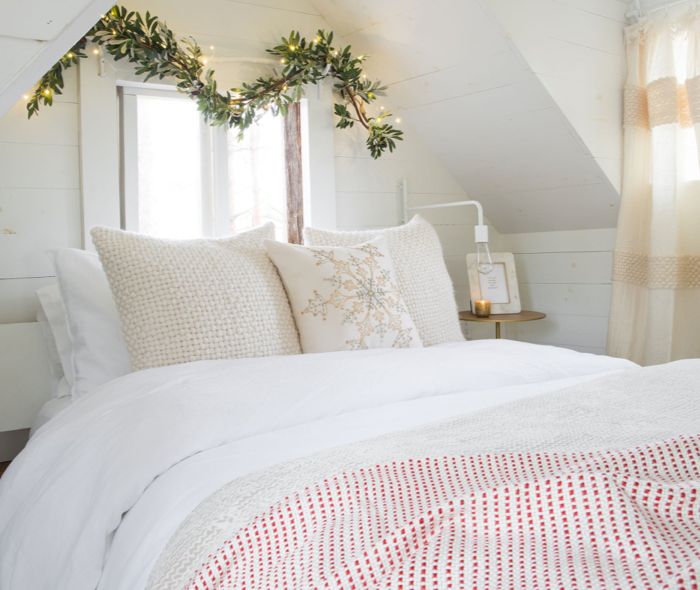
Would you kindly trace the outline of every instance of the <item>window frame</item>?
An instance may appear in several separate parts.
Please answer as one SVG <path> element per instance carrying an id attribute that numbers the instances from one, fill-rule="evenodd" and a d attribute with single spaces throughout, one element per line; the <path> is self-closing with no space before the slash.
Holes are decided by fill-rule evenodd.
<path id="1" fill-rule="evenodd" d="M 121 125 L 120 157 L 121 161 L 121 227 L 129 231 L 139 232 L 138 134 L 137 105 L 139 96 L 154 96 L 172 100 L 191 101 L 188 97 L 180 94 L 173 88 L 148 88 L 141 86 L 123 84 L 119 86 Z M 201 199 L 202 223 L 201 232 L 203 237 L 215 237 L 228 234 L 228 214 L 226 138 L 225 128 L 209 126 L 200 116 L 199 127 L 200 132 L 201 182 Z"/>
<path id="2" fill-rule="evenodd" d="M 105 55 L 94 59 L 81 60 L 79 66 L 79 109 L 80 135 L 79 156 L 81 172 L 82 244 L 85 249 L 95 251 L 89 235 L 91 228 L 97 226 L 122 227 L 121 202 L 120 115 L 118 87 L 128 85 L 159 89 L 172 89 L 174 85 L 165 83 L 143 83 L 134 73 L 133 65 L 115 61 Z M 301 116 L 304 224 L 333 230 L 336 226 L 335 135 L 332 83 L 328 81 L 308 88 L 300 106 Z M 248 58 L 238 57 L 238 62 L 247 63 Z"/>
<path id="3" fill-rule="evenodd" d="M 158 87 L 148 88 L 143 85 L 121 84 L 118 88 L 120 108 L 120 157 L 121 163 L 120 204 L 121 228 L 139 233 L 138 128 L 138 96 L 154 96 L 172 100 L 191 101 L 188 97 L 178 93 L 174 87 Z M 201 231 L 203 237 L 216 237 L 230 234 L 229 220 L 230 216 L 228 177 L 228 158 L 227 129 L 223 127 L 214 127 L 208 124 L 200 116 L 200 152 L 202 177 L 201 196 L 202 224 Z M 286 230 L 288 243 L 301 244 L 303 240 L 304 212 L 303 161 L 301 122 L 301 104 L 292 104 L 283 123 L 286 191 Z"/>

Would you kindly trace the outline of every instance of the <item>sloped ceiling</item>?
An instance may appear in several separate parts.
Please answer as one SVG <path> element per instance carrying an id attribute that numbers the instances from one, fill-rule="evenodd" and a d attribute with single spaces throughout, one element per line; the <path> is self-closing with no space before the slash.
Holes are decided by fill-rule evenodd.
<path id="1" fill-rule="evenodd" d="M 313 0 L 314 4 L 344 41 L 372 57 L 367 63 L 368 73 L 383 80 L 390 87 L 386 106 L 402 116 L 408 134 L 416 132 L 445 164 L 472 197 L 482 200 L 494 225 L 503 233 L 615 227 L 619 195 L 613 183 L 509 35 L 487 5 L 477 0 Z M 534 4 L 531 0 L 506 3 L 512 7 Z M 613 120 L 608 123 L 621 128 L 621 121 Z"/>
<path id="2" fill-rule="evenodd" d="M 109 0 L 51 0 L 3 0 L 1 8 L 0 25 L 0 52 L 3 56 L 0 66 L 0 117 L 4 114 L 56 61 L 65 52 L 98 20 L 101 14 L 114 3 Z"/>
<path id="3" fill-rule="evenodd" d="M 368 73 L 390 85 L 386 106 L 403 117 L 408 142 L 412 133 L 417 133 L 462 185 L 466 193 L 484 202 L 491 222 L 503 233 L 615 227 L 619 197 L 621 118 L 619 106 L 624 60 L 621 51 L 623 0 L 345 0 L 309 0 L 340 38 L 372 58 L 367 64 Z M 23 0 L 4 0 L 0 28 L 0 49 L 5 57 L 0 66 L 0 116 L 95 22 L 112 1 L 99 0 L 35 0 L 30 11 Z M 218 20 L 222 27 L 245 26 L 245 18 L 236 18 L 237 13 Z M 598 79 L 603 68 L 610 83 L 602 93 L 587 82 Z M 224 12 L 244 10 L 245 2 L 222 2 Z M 597 47 L 595 39 L 601 32 L 613 42 Z M 197 23 L 186 22 L 181 29 L 194 28 L 201 38 Z M 149 0 L 148 4 L 163 7 L 168 0 Z M 571 81 L 569 72 L 579 72 L 579 79 Z M 581 52 L 597 52 L 593 61 Z M 285 22 L 273 25 L 285 32 Z"/>

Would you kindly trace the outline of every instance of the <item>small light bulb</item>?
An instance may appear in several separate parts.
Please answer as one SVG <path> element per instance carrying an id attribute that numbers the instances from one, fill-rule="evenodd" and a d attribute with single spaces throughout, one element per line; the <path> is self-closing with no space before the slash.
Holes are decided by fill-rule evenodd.
<path id="1" fill-rule="evenodd" d="M 210 51 L 214 51 L 215 49 L 216 48 L 212 45 L 210 45 L 209 48 Z"/>
<path id="2" fill-rule="evenodd" d="M 96 48 L 94 48 L 92 53 L 95 55 L 99 55 L 100 54 L 100 50 Z"/>
<path id="3" fill-rule="evenodd" d="M 382 117 L 380 116 L 376 118 L 376 122 L 379 123 L 383 122 L 382 121 Z"/>
<path id="4" fill-rule="evenodd" d="M 315 43 L 319 43 L 321 42 L 321 38 L 320 35 L 317 35 L 314 40 Z"/>
<path id="5" fill-rule="evenodd" d="M 365 59 L 365 56 L 364 55 L 360 55 L 356 58 L 361 61 Z"/>
<path id="6" fill-rule="evenodd" d="M 43 94 L 46 96 L 50 96 L 51 94 L 51 90 L 48 88 L 47 88 L 43 90 Z"/>
<path id="7" fill-rule="evenodd" d="M 367 79 L 367 74 L 362 74 L 362 78 L 365 79 Z"/>
<path id="8" fill-rule="evenodd" d="M 380 106 L 380 111 L 384 111 L 385 109 L 385 107 L 384 106 Z"/>
<path id="9" fill-rule="evenodd" d="M 395 123 L 398 124 L 400 124 L 402 120 L 401 117 L 396 117 L 395 119 Z"/>
<path id="10" fill-rule="evenodd" d="M 69 52 L 67 55 L 68 58 L 71 59 L 75 56 L 74 55 L 73 52 Z"/>
<path id="11" fill-rule="evenodd" d="M 293 52 L 294 51 L 296 50 L 296 46 L 294 45 L 289 45 L 289 50 Z"/>
<path id="12" fill-rule="evenodd" d="M 338 56 L 338 51 L 336 50 L 335 49 L 332 53 L 333 56 L 336 57 Z"/>
<path id="13" fill-rule="evenodd" d="M 282 64 L 286 64 L 287 62 L 288 61 L 284 58 L 282 58 L 281 60 L 280 58 L 280 63 Z"/>
<path id="14" fill-rule="evenodd" d="M 24 95 L 23 96 L 23 100 L 28 101 L 30 97 L 28 97 L 30 96 L 26 94 Z"/>

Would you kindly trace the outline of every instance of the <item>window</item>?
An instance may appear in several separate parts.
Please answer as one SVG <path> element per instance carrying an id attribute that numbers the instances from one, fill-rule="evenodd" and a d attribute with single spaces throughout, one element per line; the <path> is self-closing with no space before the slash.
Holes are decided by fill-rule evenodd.
<path id="1" fill-rule="evenodd" d="M 301 182 L 301 162 L 286 162 L 301 157 L 299 134 L 294 133 L 299 114 L 295 108 L 285 120 L 266 112 L 239 142 L 237 131 L 208 126 L 201 118 L 195 102 L 172 91 L 125 87 L 121 91 L 122 123 L 122 225 L 126 229 L 164 238 L 191 238 L 228 235 L 271 221 L 275 223 L 278 239 L 298 241 L 300 231 L 287 221 L 302 218 Z"/>

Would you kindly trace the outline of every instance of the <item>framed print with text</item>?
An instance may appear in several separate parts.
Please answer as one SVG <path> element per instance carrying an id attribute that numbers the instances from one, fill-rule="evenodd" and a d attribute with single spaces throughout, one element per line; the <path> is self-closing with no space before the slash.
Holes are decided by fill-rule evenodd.
<path id="1" fill-rule="evenodd" d="M 522 310 L 521 305 L 514 258 L 512 253 L 492 253 L 493 268 L 490 272 L 485 274 L 478 271 L 476 254 L 467 254 L 467 264 L 470 292 L 471 306 L 474 310 L 474 301 L 482 299 L 491 301 L 491 314 L 499 314 L 518 313 Z"/>

